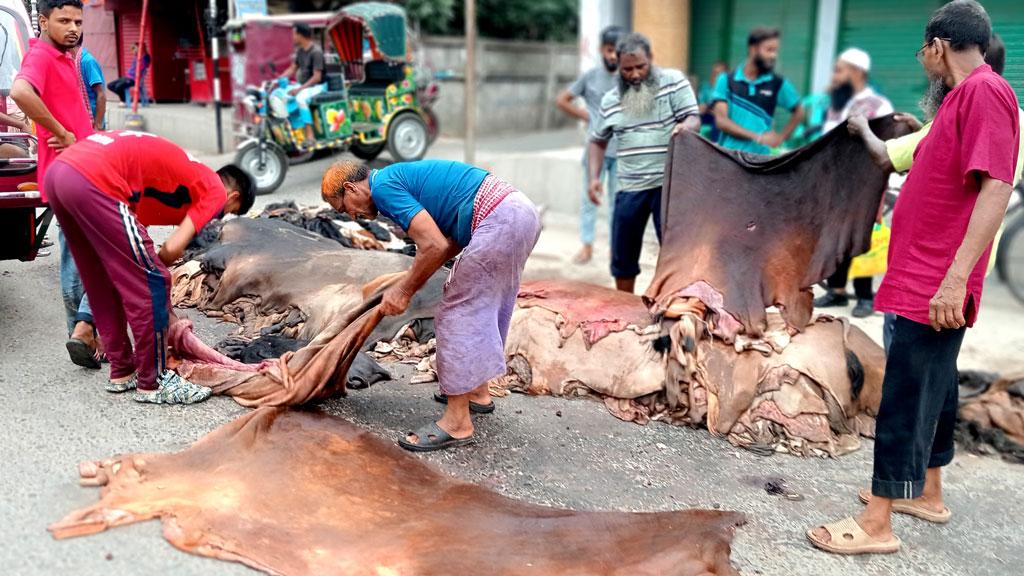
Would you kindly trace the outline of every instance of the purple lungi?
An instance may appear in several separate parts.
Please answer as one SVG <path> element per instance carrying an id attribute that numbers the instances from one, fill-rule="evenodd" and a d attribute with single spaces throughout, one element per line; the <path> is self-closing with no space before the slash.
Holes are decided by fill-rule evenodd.
<path id="1" fill-rule="evenodd" d="M 58 158 L 47 171 L 45 184 L 51 206 L 65 235 L 93 309 L 95 322 L 111 364 L 110 378 L 125 377 L 137 372 L 139 390 L 156 390 L 158 377 L 165 368 L 167 346 L 165 338 L 170 316 L 170 274 L 160 259 L 146 230 L 126 205 L 100 190 L 78 171 Z M 135 342 L 134 351 L 127 330 L 130 325 Z"/>
<path id="2" fill-rule="evenodd" d="M 506 374 L 504 346 L 520 286 L 522 270 L 539 237 L 541 227 L 537 208 L 522 192 L 512 191 L 481 221 L 472 233 L 471 240 L 453 266 L 435 320 L 437 339 L 436 362 L 441 391 L 449 395 L 465 394 L 494 378 Z"/>

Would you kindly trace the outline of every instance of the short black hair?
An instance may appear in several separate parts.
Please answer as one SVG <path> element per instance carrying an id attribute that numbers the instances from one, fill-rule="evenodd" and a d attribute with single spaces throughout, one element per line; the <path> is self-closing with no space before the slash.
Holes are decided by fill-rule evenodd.
<path id="1" fill-rule="evenodd" d="M 984 59 L 986 63 L 990 65 L 994 72 L 1002 76 L 1005 66 L 1005 60 L 1006 52 L 1004 43 L 998 34 L 993 33 L 991 37 L 988 49 L 985 53 Z"/>
<path id="2" fill-rule="evenodd" d="M 603 29 L 600 34 L 600 40 L 601 46 L 616 46 L 623 35 L 626 34 L 626 30 L 620 26 L 616 25 L 611 25 Z"/>
<path id="3" fill-rule="evenodd" d="M 620 61 L 623 54 L 632 54 L 643 51 L 649 59 L 652 53 L 650 42 L 647 37 L 642 34 L 636 32 L 627 34 L 620 39 L 616 46 L 616 51 Z"/>
<path id="4" fill-rule="evenodd" d="M 987 52 L 992 34 L 991 20 L 983 7 L 977 2 L 973 0 L 954 0 L 936 10 L 929 19 L 925 29 L 925 42 L 930 42 L 937 38 L 948 40 L 952 49 L 957 52 L 963 51 L 976 46 L 983 54 Z"/>
<path id="5" fill-rule="evenodd" d="M 756 46 L 767 40 L 777 39 L 781 37 L 781 33 L 779 29 L 766 27 L 756 27 L 749 32 L 747 46 L 749 47 Z"/>
<path id="6" fill-rule="evenodd" d="M 311 26 L 308 24 L 299 22 L 295 25 L 294 30 L 296 33 L 305 38 L 310 39 L 313 37 L 313 32 Z"/>
<path id="7" fill-rule="evenodd" d="M 82 0 L 43 0 L 37 5 L 37 10 L 39 14 L 48 18 L 53 10 L 68 7 L 75 7 L 83 10 L 83 4 Z"/>
<path id="8" fill-rule="evenodd" d="M 255 201 L 255 183 L 253 179 L 246 171 L 234 164 L 229 164 L 216 171 L 226 188 L 237 189 L 240 195 L 240 214 L 245 214 L 251 209 Z"/>

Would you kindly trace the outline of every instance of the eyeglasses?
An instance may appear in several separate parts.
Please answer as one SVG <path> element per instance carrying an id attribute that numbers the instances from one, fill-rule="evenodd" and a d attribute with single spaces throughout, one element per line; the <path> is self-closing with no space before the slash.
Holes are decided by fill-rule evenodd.
<path id="1" fill-rule="evenodd" d="M 923 58 L 924 50 L 933 45 L 936 40 L 951 42 L 951 38 L 939 37 L 935 37 L 930 40 L 926 41 L 922 46 L 916 53 L 915 56 L 918 61 L 921 62 Z"/>

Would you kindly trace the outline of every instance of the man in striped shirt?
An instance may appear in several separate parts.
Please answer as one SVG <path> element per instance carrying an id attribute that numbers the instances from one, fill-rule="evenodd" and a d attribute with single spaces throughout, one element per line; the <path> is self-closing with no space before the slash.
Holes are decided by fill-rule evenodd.
<path id="1" fill-rule="evenodd" d="M 588 153 L 590 182 L 589 196 L 598 205 L 604 192 L 599 176 L 608 143 L 614 135 L 618 145 L 617 192 L 613 212 L 611 273 L 615 279 L 617 289 L 632 293 L 640 270 L 639 261 L 645 229 L 649 218 L 653 215 L 655 230 L 660 243 L 660 208 L 667 150 L 672 137 L 684 129 L 696 132 L 700 127 L 698 102 L 688 80 L 679 70 L 653 67 L 650 42 L 642 34 L 630 34 L 621 40 L 617 46 L 619 69 L 618 85 L 604 95 L 602 100 L 600 114 L 591 133 Z"/>

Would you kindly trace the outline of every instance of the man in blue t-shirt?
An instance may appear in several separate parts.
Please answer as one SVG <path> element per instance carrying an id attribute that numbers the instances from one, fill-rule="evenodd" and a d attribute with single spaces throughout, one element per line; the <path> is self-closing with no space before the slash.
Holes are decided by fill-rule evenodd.
<path id="1" fill-rule="evenodd" d="M 99 131 L 105 129 L 105 113 L 106 107 L 105 84 L 102 68 L 93 55 L 81 43 L 85 36 L 81 36 L 79 42 L 80 49 L 78 55 L 79 67 L 87 96 L 89 100 L 90 110 L 93 120 L 93 129 Z"/>
<path id="2" fill-rule="evenodd" d="M 748 37 L 748 53 L 746 62 L 731 72 L 719 75 L 712 98 L 712 107 L 717 127 L 722 132 L 718 143 L 727 148 L 766 155 L 787 140 L 802 120 L 803 113 L 798 92 L 790 82 L 774 72 L 780 45 L 780 33 L 778 29 L 759 28 L 752 29 Z M 778 105 L 793 113 L 782 133 L 772 130 L 775 112 Z"/>
<path id="3" fill-rule="evenodd" d="M 402 447 L 413 452 L 433 451 L 471 443 L 474 431 L 470 413 L 490 413 L 496 409 L 487 389 L 489 381 L 506 373 L 504 346 L 519 289 L 522 270 L 540 235 L 540 221 L 536 208 L 527 197 L 502 180 L 477 167 L 458 162 L 438 160 L 398 163 L 376 171 L 354 161 L 340 161 L 331 166 L 322 179 L 322 198 L 335 209 L 356 218 L 373 218 L 382 213 L 407 231 L 418 249 L 409 272 L 385 290 L 379 310 L 386 315 L 402 315 L 414 294 L 449 260 L 460 255 L 448 276 L 435 318 L 437 372 L 441 391 L 434 399 L 448 405 L 443 417 L 398 440 Z"/>

